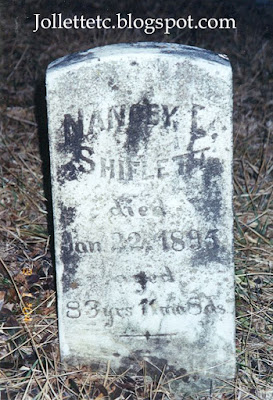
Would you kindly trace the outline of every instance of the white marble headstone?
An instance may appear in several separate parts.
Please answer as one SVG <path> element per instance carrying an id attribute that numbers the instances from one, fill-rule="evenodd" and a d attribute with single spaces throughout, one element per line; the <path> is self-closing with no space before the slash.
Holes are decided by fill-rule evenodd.
<path id="1" fill-rule="evenodd" d="M 58 299 L 59 334 L 62 359 L 73 364 L 104 364 L 109 360 L 114 371 L 136 370 L 144 360 L 160 369 L 164 368 L 168 377 L 183 376 L 182 382 L 187 392 L 209 387 L 216 377 L 224 380 L 234 377 L 235 360 L 234 337 L 234 289 L 232 217 L 232 77 L 230 64 L 226 57 L 202 49 L 175 44 L 153 43 L 137 43 L 105 46 L 62 58 L 50 64 L 47 73 L 47 96 L 53 200 Z"/>

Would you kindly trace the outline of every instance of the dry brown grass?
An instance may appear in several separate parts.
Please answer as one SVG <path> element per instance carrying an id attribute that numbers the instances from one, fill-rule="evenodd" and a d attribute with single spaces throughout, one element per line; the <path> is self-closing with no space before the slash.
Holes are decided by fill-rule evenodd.
<path id="1" fill-rule="evenodd" d="M 235 220 L 234 225 L 236 277 L 238 368 L 232 399 L 273 399 L 273 216 L 273 138 L 273 102 L 272 98 L 273 76 L 273 12 L 262 9 L 251 9 L 248 2 L 245 6 L 230 2 L 208 2 L 202 6 L 196 1 L 176 3 L 172 0 L 154 3 L 150 0 L 116 5 L 107 1 L 79 7 L 70 1 L 44 4 L 40 1 L 27 0 L 20 2 L 2 2 L 1 13 L 2 56 L 0 60 L 1 87 L 0 92 L 0 222 L 0 399 L 22 400 L 39 399 L 128 399 L 164 400 L 173 398 L 163 374 L 159 385 L 145 377 L 135 377 L 125 373 L 119 377 L 112 375 L 109 368 L 102 374 L 87 368 L 75 369 L 61 363 L 59 357 L 57 329 L 55 281 L 51 254 L 47 215 L 48 187 L 47 182 L 44 131 L 40 128 L 40 140 L 37 127 L 41 105 L 37 104 L 37 89 L 49 62 L 63 55 L 103 44 L 143 40 L 168 41 L 193 45 L 228 54 L 232 62 L 234 74 L 234 198 Z M 236 16 L 238 28 L 235 32 L 222 31 L 200 32 L 193 31 L 175 32 L 168 37 L 159 32 L 149 37 L 140 32 L 121 32 L 46 31 L 33 34 L 33 13 L 38 12 L 45 16 L 53 12 L 68 12 L 72 14 L 114 14 L 123 10 L 139 16 L 184 16 L 190 14 L 194 16 Z M 217 398 L 216 394 L 212 393 L 210 399 Z"/>

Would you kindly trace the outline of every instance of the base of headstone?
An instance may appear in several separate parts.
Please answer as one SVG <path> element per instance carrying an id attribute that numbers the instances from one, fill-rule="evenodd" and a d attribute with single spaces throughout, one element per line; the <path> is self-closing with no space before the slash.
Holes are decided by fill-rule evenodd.
<path id="1" fill-rule="evenodd" d="M 234 391 L 234 378 L 227 379 L 226 376 L 221 376 L 221 370 L 218 374 L 217 368 L 211 370 L 211 372 L 199 370 L 192 371 L 188 371 L 182 367 L 175 367 L 172 365 L 168 365 L 167 360 L 163 360 L 152 356 L 153 363 L 142 359 L 138 360 L 134 358 L 124 360 L 124 367 L 114 368 L 110 361 L 111 372 L 118 377 L 126 375 L 149 377 L 155 384 L 159 383 L 164 389 L 171 392 L 173 397 L 178 400 L 182 400 L 186 396 L 190 396 L 195 395 L 197 399 L 207 396 L 214 395 L 213 399 L 217 399 L 217 395 L 220 395 L 219 399 L 223 399 L 222 394 L 232 394 Z M 79 360 L 79 357 L 70 357 L 64 360 L 70 365 L 80 368 L 86 365 L 86 359 Z M 108 363 L 104 362 L 93 363 L 89 364 L 93 370 L 103 375 L 108 367 L 109 359 Z M 234 361 L 233 358 L 230 362 L 231 374 L 233 373 Z"/>
<path id="2" fill-rule="evenodd" d="M 115 376 L 119 377 L 130 376 L 134 376 L 143 377 L 143 381 L 149 378 L 149 382 L 153 382 L 155 387 L 162 389 L 171 394 L 171 399 L 180 400 L 186 399 L 190 396 L 191 399 L 202 400 L 209 398 L 223 400 L 223 393 L 226 396 L 234 394 L 234 379 L 228 379 L 224 376 L 218 375 L 215 371 L 204 375 L 204 370 L 187 371 L 181 367 L 178 371 L 171 365 L 161 363 L 167 360 L 158 360 L 154 359 L 155 365 L 145 360 L 138 361 L 131 359 L 131 368 L 129 359 L 126 363 L 127 368 L 119 368 L 111 369 L 111 373 Z M 109 365 L 105 363 L 91 363 L 92 370 L 103 376 Z M 67 364 L 72 365 L 80 369 L 87 364 L 83 359 L 81 364 L 77 357 L 66 359 Z"/>

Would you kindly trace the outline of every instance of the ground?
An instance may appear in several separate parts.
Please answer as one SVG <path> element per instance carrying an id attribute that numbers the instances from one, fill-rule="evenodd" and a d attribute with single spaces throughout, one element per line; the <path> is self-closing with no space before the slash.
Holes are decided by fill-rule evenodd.
<path id="1" fill-rule="evenodd" d="M 51 249 L 52 235 L 46 130 L 44 78 L 47 65 L 58 57 L 105 44 L 141 41 L 171 42 L 192 45 L 228 55 L 233 69 L 234 95 L 234 258 L 236 271 L 237 371 L 233 392 L 228 398 L 241 399 L 273 399 L 273 220 L 273 184 L 273 103 L 272 96 L 273 74 L 273 7 L 258 5 L 253 1 L 182 1 L 178 4 L 174 1 L 122 1 L 118 4 L 112 1 L 93 2 L 59 1 L 45 3 L 40 0 L 0 2 L 1 49 L 0 70 L 1 81 L 0 94 L 0 184 L 0 368 L 0 399 L 117 399 L 160 400 L 173 398 L 163 373 L 160 382 L 156 383 L 143 376 L 114 376 L 109 367 L 105 372 L 91 371 L 87 368 L 75 369 L 61 363 L 59 359 L 54 262 Z M 191 15 L 195 18 L 210 17 L 234 17 L 238 28 L 229 30 L 173 30 L 169 36 L 159 31 L 150 36 L 139 30 L 108 31 L 104 30 L 40 30 L 34 34 L 34 14 L 39 13 L 44 17 L 59 12 L 65 15 L 108 16 L 129 12 L 138 17 L 178 17 Z M 218 398 L 216 393 L 211 393 L 209 399 Z"/>

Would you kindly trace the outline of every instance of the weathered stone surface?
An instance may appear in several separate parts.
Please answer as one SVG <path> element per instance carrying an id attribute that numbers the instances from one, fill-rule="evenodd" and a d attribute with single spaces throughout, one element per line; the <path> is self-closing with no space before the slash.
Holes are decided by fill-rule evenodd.
<path id="1" fill-rule="evenodd" d="M 138 367 L 143 359 L 162 369 L 167 363 L 165 371 L 170 377 L 183 375 L 182 384 L 189 391 L 208 388 L 213 377 L 232 378 L 234 373 L 234 305 L 232 242 L 232 185 L 231 172 L 232 150 L 232 81 L 230 65 L 226 58 L 201 49 L 173 44 L 139 43 L 108 46 L 65 57 L 50 64 L 47 73 L 47 94 L 52 177 L 58 300 L 59 333 L 62 358 L 71 363 L 95 364 L 111 360 L 111 367 L 117 371 Z"/>

